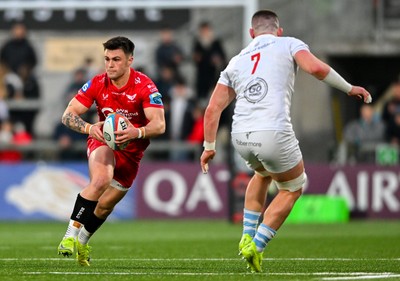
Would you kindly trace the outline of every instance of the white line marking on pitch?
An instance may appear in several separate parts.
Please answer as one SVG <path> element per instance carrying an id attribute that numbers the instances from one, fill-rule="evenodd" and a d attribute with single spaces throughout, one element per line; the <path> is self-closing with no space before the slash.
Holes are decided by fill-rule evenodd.
<path id="1" fill-rule="evenodd" d="M 25 272 L 22 274 L 29 275 L 134 275 L 138 276 L 145 275 L 171 275 L 194 276 L 198 275 L 207 276 L 215 276 L 248 275 L 255 275 L 251 273 L 244 273 L 204 272 Z M 257 274 L 257 275 L 278 276 L 319 276 L 323 275 L 328 276 L 336 276 L 334 277 L 324 277 L 319 280 L 358 280 L 367 279 L 390 278 L 395 278 L 400 277 L 400 274 L 388 273 L 374 273 L 356 272 L 352 273 L 336 272 L 327 272 L 305 273 L 270 273 L 266 272 Z"/>
<path id="2" fill-rule="evenodd" d="M 117 261 L 243 261 L 239 258 L 99 258 L 95 258 L 92 260 L 101 261 L 108 261 L 112 260 Z M 400 261 L 400 258 L 264 258 L 263 261 Z M 61 258 L 0 258 L 0 261 L 42 261 L 71 260 L 75 259 Z"/>
<path id="3" fill-rule="evenodd" d="M 400 277 L 400 274 L 386 273 L 372 273 L 370 274 L 363 275 L 357 276 L 348 276 L 328 277 L 324 277 L 320 279 L 323 280 L 327 280 L 331 281 L 338 280 L 362 280 L 371 279 L 396 278 Z"/>

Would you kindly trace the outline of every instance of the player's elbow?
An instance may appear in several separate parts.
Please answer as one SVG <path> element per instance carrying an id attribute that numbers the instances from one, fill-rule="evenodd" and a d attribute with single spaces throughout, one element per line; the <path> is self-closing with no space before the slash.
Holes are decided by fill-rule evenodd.
<path id="1" fill-rule="evenodd" d="M 161 121 L 156 124 L 158 124 L 156 128 L 156 133 L 157 135 L 161 135 L 165 133 L 166 127 L 165 121 Z"/>
<path id="2" fill-rule="evenodd" d="M 205 114 L 205 116 L 211 116 L 213 117 L 218 116 L 222 113 L 223 109 L 222 107 L 217 104 L 213 103 L 210 103 L 206 109 Z"/>
<path id="3" fill-rule="evenodd" d="M 68 117 L 69 115 L 67 111 L 65 112 L 64 112 L 61 118 L 61 120 L 62 124 L 66 125 L 67 121 L 69 118 Z"/>
<path id="4" fill-rule="evenodd" d="M 296 62 L 300 67 L 302 70 L 320 80 L 321 80 L 326 77 L 329 71 L 329 66 L 321 60 L 319 59 L 311 53 L 303 50 L 296 53 L 295 58 Z"/>
<path id="5" fill-rule="evenodd" d="M 166 126 L 164 121 L 162 124 L 162 126 L 160 126 L 159 134 L 160 132 L 160 134 L 164 134 L 166 130 Z"/>
<path id="6" fill-rule="evenodd" d="M 314 64 L 311 66 L 310 67 L 307 72 L 316 78 L 320 80 L 324 79 L 327 75 L 329 72 L 329 66 L 323 63 L 317 63 L 319 64 Z"/>

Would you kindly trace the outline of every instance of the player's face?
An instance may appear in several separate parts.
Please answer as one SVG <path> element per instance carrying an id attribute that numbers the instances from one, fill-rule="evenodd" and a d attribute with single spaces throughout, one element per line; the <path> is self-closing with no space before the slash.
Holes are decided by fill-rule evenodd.
<path id="1" fill-rule="evenodd" d="M 129 71 L 130 66 L 133 60 L 133 56 L 128 56 L 120 49 L 114 50 L 110 50 L 106 49 L 104 58 L 105 60 L 105 69 L 109 78 L 113 80 L 117 80 L 120 78 Z"/>

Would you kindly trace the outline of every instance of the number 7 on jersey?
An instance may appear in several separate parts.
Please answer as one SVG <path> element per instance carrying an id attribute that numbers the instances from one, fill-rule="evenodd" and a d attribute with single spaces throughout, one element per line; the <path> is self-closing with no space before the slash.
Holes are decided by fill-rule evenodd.
<path id="1" fill-rule="evenodd" d="M 255 61 L 251 74 L 254 74 L 257 68 L 258 64 L 260 60 L 260 53 L 257 53 L 251 56 L 251 61 Z"/>

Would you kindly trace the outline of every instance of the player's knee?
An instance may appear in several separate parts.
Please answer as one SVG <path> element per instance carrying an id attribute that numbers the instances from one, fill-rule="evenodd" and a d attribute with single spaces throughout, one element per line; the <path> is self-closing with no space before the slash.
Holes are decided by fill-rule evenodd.
<path id="1" fill-rule="evenodd" d="M 98 192 L 102 193 L 103 192 L 108 188 L 111 182 L 111 180 L 107 177 L 100 175 L 101 176 L 96 176 L 92 178 L 90 184 L 92 188 Z"/>
<path id="2" fill-rule="evenodd" d="M 305 172 L 304 171 L 301 175 L 296 178 L 289 181 L 283 182 L 276 182 L 277 188 L 280 190 L 285 190 L 298 194 L 298 196 L 299 198 L 302 193 L 302 189 L 304 186 L 307 180 L 307 176 Z"/>

